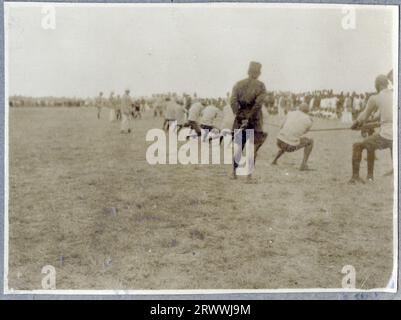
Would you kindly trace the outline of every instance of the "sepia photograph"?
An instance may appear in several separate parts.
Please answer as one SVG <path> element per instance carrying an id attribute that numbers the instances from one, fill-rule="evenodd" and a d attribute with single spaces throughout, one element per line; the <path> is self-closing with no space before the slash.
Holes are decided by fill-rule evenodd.
<path id="1" fill-rule="evenodd" d="M 5 293 L 150 294 L 324 292 L 396 292 L 398 267 L 398 136 L 399 7 L 394 5 L 250 3 L 96 3 L 4 2 L 5 61 L 4 286 Z"/>

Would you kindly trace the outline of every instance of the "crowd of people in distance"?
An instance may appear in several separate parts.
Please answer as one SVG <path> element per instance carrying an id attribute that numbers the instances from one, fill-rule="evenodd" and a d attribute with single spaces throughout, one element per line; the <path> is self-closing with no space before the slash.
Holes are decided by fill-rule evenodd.
<path id="1" fill-rule="evenodd" d="M 308 104 L 311 116 L 329 119 L 338 119 L 345 123 L 352 123 L 365 108 L 368 100 L 371 95 L 375 93 L 371 92 L 359 93 L 346 93 L 342 92 L 338 93 L 334 93 L 333 90 L 320 90 L 318 91 L 298 93 L 298 94 L 287 92 L 273 92 L 269 93 L 269 99 L 267 106 L 269 113 L 274 114 L 284 115 L 290 110 L 294 110 L 294 108 L 302 103 Z"/>
<path id="2" fill-rule="evenodd" d="M 167 119 L 171 119 L 171 103 L 177 104 L 183 107 L 186 116 L 191 106 L 194 101 L 199 101 L 206 106 L 213 106 L 223 112 L 224 107 L 229 104 L 229 92 L 226 97 L 212 98 L 198 98 L 195 92 L 193 95 L 185 94 L 170 93 L 162 94 L 154 94 L 148 97 L 132 98 L 130 95 L 128 101 L 122 102 L 123 95 L 115 95 L 112 91 L 109 97 L 105 97 L 102 91 L 97 97 L 93 98 L 41 97 L 9 96 L 9 107 L 84 107 L 97 106 L 99 113 L 102 108 L 112 108 L 114 111 L 110 113 L 110 120 L 122 120 L 122 109 L 125 109 L 125 114 L 132 119 L 141 117 L 143 112 L 150 111 L 154 117 L 164 117 Z M 294 110 L 302 103 L 308 104 L 311 116 L 327 119 L 340 120 L 344 123 L 352 123 L 365 108 L 368 100 L 373 93 L 368 92 L 362 93 L 334 93 L 333 90 L 321 90 L 309 92 L 296 93 L 277 91 L 268 92 L 265 103 L 266 110 L 270 114 L 284 116 L 290 111 Z M 184 118 L 178 117 L 177 121 L 179 126 L 183 125 Z"/>
<path id="3" fill-rule="evenodd" d="M 31 97 L 18 95 L 14 95 L 9 97 L 9 103 L 8 103 L 10 107 L 79 107 L 90 106 L 90 99 L 75 98 L 63 97 Z"/>

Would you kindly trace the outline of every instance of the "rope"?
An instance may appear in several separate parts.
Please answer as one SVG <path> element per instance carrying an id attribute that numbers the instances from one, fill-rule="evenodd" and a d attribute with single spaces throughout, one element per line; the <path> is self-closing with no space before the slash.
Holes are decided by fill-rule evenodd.
<path id="1" fill-rule="evenodd" d="M 350 130 L 350 128 L 348 127 L 344 127 L 342 128 L 328 128 L 316 129 L 312 129 L 308 131 L 310 132 L 314 132 L 331 131 L 337 131 L 346 130 Z M 268 126 L 272 126 L 275 127 L 280 128 L 281 126 L 275 124 L 267 123 Z"/>
<path id="2" fill-rule="evenodd" d="M 335 128 L 319 129 L 312 129 L 308 131 L 310 132 L 326 131 L 335 131 L 348 130 L 352 130 L 348 127 L 344 128 Z"/>

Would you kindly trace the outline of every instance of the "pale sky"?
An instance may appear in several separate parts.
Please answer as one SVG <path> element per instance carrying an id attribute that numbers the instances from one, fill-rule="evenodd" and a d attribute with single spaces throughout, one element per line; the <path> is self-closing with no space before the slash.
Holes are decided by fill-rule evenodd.
<path id="1" fill-rule="evenodd" d="M 250 60 L 259 61 L 263 65 L 261 79 L 269 90 L 288 90 L 296 92 L 319 89 L 331 88 L 335 91 L 374 91 L 373 82 L 376 75 L 389 72 L 393 67 L 394 49 L 399 46 L 393 39 L 397 30 L 393 26 L 393 9 L 381 7 L 356 7 L 356 29 L 345 30 L 342 26 L 344 15 L 341 6 L 331 8 L 317 7 L 241 7 L 234 4 L 230 6 L 218 7 L 210 5 L 184 6 L 122 6 L 104 7 L 68 5 L 56 8 L 56 26 L 54 30 L 43 28 L 41 22 L 43 17 L 42 6 L 6 7 L 8 48 L 8 86 L 10 95 L 17 94 L 37 96 L 69 96 L 84 97 L 97 95 L 98 91 L 105 91 L 106 97 L 111 90 L 120 93 L 128 87 L 134 96 L 146 95 L 159 92 L 197 93 L 201 96 L 225 96 L 226 92 L 231 90 L 235 82 L 245 77 Z"/>

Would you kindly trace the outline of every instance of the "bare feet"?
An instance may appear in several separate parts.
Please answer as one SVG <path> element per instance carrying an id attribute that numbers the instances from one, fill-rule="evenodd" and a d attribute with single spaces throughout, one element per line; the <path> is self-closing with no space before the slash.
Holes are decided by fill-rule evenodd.
<path id="1" fill-rule="evenodd" d="M 356 184 L 358 183 L 365 184 L 365 181 L 359 177 L 352 177 L 348 182 L 348 184 Z"/>
<path id="2" fill-rule="evenodd" d="M 302 164 L 300 168 L 300 171 L 306 171 L 310 170 L 308 166 L 309 165 L 303 164 Z"/>

